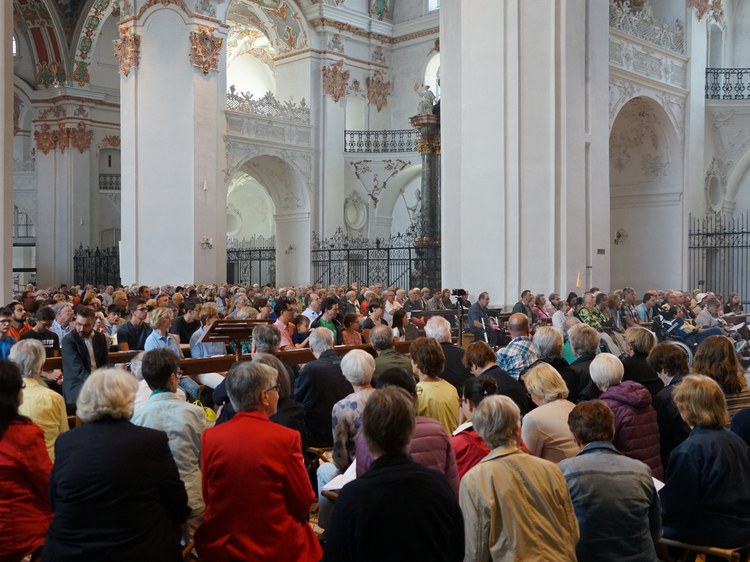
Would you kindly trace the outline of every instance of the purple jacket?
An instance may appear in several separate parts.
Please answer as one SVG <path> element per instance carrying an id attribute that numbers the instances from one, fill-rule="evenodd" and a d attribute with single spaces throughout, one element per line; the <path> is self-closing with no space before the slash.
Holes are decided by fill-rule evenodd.
<path id="1" fill-rule="evenodd" d="M 456 495 L 458 494 L 459 482 L 458 472 L 455 458 L 455 454 L 448 435 L 443 425 L 431 418 L 420 416 L 416 416 L 416 429 L 414 437 L 410 445 L 409 453 L 414 462 L 444 474 Z M 359 432 L 356 443 L 356 473 L 358 478 L 367 471 L 374 460 L 368 448 L 362 432 Z"/>
<path id="2" fill-rule="evenodd" d="M 614 413 L 615 425 L 615 437 L 613 443 L 618 450 L 629 457 L 642 461 L 650 467 L 655 478 L 662 480 L 664 476 L 660 458 L 660 445 L 657 415 L 652 405 L 651 393 L 642 385 L 633 381 L 624 381 L 618 385 L 611 387 L 601 394 L 600 399 L 607 403 Z"/>

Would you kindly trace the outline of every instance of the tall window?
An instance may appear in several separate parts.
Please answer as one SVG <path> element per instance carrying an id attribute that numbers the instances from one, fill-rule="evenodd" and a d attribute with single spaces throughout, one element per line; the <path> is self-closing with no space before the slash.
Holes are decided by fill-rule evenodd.
<path id="1" fill-rule="evenodd" d="M 20 238 L 31 238 L 35 237 L 35 228 L 28 214 L 20 209 L 19 207 L 14 205 L 13 226 L 13 238 L 17 239 Z"/>
<path id="2" fill-rule="evenodd" d="M 12 35 L 11 46 L 12 56 L 17 58 L 18 54 L 18 45 L 17 40 L 15 35 Z"/>
<path id="3" fill-rule="evenodd" d="M 440 8 L 440 0 L 428 0 L 428 11 L 431 11 L 436 10 Z"/>

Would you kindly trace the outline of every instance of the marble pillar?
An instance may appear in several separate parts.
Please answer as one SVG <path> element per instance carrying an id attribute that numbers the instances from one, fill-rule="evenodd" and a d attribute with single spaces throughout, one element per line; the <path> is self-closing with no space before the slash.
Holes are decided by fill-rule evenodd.
<path id="1" fill-rule="evenodd" d="M 2 77 L 2 88 L 0 92 L 0 106 L 2 110 L 2 134 L 0 138 L 0 154 L 2 158 L 2 202 L 0 206 L 0 285 L 0 295 L 5 303 L 9 301 L 13 293 L 12 278 L 12 238 L 13 204 L 12 200 L 13 186 L 13 65 L 10 41 L 13 30 L 13 2 L 4 2 L 0 11 L 0 22 L 1 34 L 6 44 L 0 54 L 0 73 Z"/>

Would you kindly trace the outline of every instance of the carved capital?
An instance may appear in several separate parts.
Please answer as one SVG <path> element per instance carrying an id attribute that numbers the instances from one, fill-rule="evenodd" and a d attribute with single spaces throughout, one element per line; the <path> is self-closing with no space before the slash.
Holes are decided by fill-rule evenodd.
<path id="1" fill-rule="evenodd" d="M 192 65 L 201 69 L 206 76 L 211 70 L 218 70 L 218 61 L 223 43 L 223 38 L 213 36 L 214 28 L 209 26 L 197 26 L 197 31 L 191 32 L 190 37 L 191 48 L 190 49 L 190 60 Z"/>
<path id="2" fill-rule="evenodd" d="M 127 78 L 131 70 L 138 67 L 140 62 L 140 45 L 141 39 L 139 35 L 124 27 L 120 27 L 120 41 L 114 41 L 114 46 L 115 56 L 118 60 L 120 71 Z"/>
<path id="3" fill-rule="evenodd" d="M 93 137 L 93 131 L 87 128 L 85 123 L 81 120 L 76 127 L 67 127 L 63 124 L 60 124 L 57 129 L 53 129 L 46 123 L 34 132 L 34 137 L 37 149 L 46 154 L 57 148 L 62 152 L 71 147 L 77 149 L 82 153 L 90 149 Z"/>
<path id="4" fill-rule="evenodd" d="M 48 124 L 44 124 L 42 127 L 34 132 L 34 137 L 37 149 L 44 154 L 48 154 L 50 151 L 54 150 L 57 143 L 58 131 L 51 129 Z"/>

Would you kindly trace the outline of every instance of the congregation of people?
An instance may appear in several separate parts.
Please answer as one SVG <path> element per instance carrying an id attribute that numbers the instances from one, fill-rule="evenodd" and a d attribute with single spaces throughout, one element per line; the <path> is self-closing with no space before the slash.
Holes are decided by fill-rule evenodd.
<path id="1" fill-rule="evenodd" d="M 473 302 L 465 291 L 348 286 L 271 287 L 215 285 L 27 288 L 0 312 L 0 562 L 100 560 L 232 562 L 246 560 L 290 561 L 648 561 L 685 559 L 680 546 L 667 547 L 660 539 L 750 553 L 750 406 L 748 338 L 740 295 L 647 290 L 638 301 L 634 288 L 561 296 L 524 291 L 508 316 L 490 305 L 491 295 L 482 291 Z M 247 341 L 226 344 L 202 340 L 214 323 L 223 318 L 259 321 Z M 186 375 L 180 367 L 184 361 L 224 356 L 235 351 L 252 356 L 225 371 Z M 284 352 L 308 348 L 313 359 L 298 366 Z M 126 365 L 113 365 L 114 351 L 138 352 Z M 61 357 L 62 370 L 45 369 L 46 359 Z"/>

